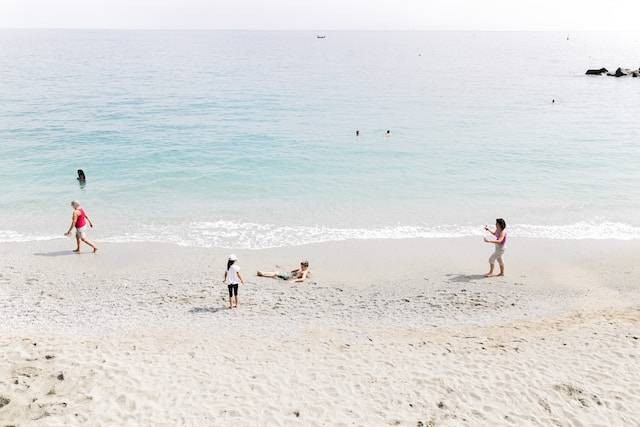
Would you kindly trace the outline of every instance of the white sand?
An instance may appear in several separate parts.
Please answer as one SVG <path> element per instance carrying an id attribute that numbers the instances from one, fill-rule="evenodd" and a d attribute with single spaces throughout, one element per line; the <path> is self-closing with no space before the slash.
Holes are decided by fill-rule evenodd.
<path id="1" fill-rule="evenodd" d="M 640 242 L 576 242 L 523 240 L 510 242 L 506 278 L 480 280 L 491 248 L 472 239 L 449 240 L 355 241 L 260 251 L 237 251 L 248 284 L 240 289 L 240 309 L 225 309 L 226 288 L 219 283 L 227 252 L 156 244 L 103 244 L 99 255 L 67 253 L 68 241 L 0 245 L 0 426 L 102 425 L 106 426 L 205 425 L 300 425 L 425 426 L 498 425 L 621 426 L 640 425 L 640 303 L 638 255 Z M 254 270 L 279 264 L 292 268 L 301 257 L 310 259 L 314 282 L 300 285 L 253 277 Z"/>

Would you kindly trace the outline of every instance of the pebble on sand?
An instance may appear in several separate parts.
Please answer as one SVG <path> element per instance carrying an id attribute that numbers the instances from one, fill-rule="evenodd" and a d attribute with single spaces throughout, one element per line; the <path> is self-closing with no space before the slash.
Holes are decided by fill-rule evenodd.
<path id="1" fill-rule="evenodd" d="M 1 408 L 9 404 L 11 400 L 2 396 L 0 396 L 0 408 Z"/>

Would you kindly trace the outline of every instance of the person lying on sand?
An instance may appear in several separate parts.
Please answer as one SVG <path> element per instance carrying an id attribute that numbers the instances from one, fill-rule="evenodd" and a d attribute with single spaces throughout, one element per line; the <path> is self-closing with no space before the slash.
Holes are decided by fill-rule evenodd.
<path id="1" fill-rule="evenodd" d="M 494 267 L 496 260 L 498 261 L 500 272 L 497 276 L 504 276 L 504 265 L 503 258 L 507 236 L 505 229 L 506 229 L 506 223 L 504 219 L 498 218 L 496 221 L 496 227 L 493 231 L 488 228 L 488 226 L 485 226 L 485 231 L 489 232 L 494 235 L 494 239 L 490 239 L 484 238 L 484 241 L 495 245 L 494 253 L 489 257 L 490 270 L 484 277 L 489 277 L 493 275 Z"/>
<path id="2" fill-rule="evenodd" d="M 287 281 L 291 281 L 299 283 L 304 281 L 310 273 L 308 261 L 301 261 L 299 269 L 292 270 L 291 272 L 281 272 L 283 271 L 268 272 L 258 271 L 256 276 L 263 277 L 276 278 Z"/>

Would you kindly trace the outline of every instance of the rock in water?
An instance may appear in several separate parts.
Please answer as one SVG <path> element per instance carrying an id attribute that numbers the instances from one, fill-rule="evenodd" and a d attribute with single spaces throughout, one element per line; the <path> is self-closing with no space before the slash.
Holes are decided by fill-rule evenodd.
<path id="1" fill-rule="evenodd" d="M 608 73 L 607 75 L 609 76 L 620 77 L 628 75 L 630 70 L 626 69 L 623 70 L 621 67 L 618 67 L 615 73 Z"/>
<path id="2" fill-rule="evenodd" d="M 586 75 L 601 75 L 605 73 L 608 73 L 608 70 L 604 67 L 600 69 L 589 69 L 586 71 Z"/>

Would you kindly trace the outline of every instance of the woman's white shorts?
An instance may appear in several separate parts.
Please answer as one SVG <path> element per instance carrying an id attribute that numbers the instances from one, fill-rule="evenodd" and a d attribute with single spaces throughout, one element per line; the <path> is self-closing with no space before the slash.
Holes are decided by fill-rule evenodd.
<path id="1" fill-rule="evenodd" d="M 489 261 L 490 264 L 494 264 L 497 260 L 499 263 L 503 263 L 503 256 L 505 251 L 503 245 L 496 245 L 496 247 L 493 254 L 490 256 Z"/>

